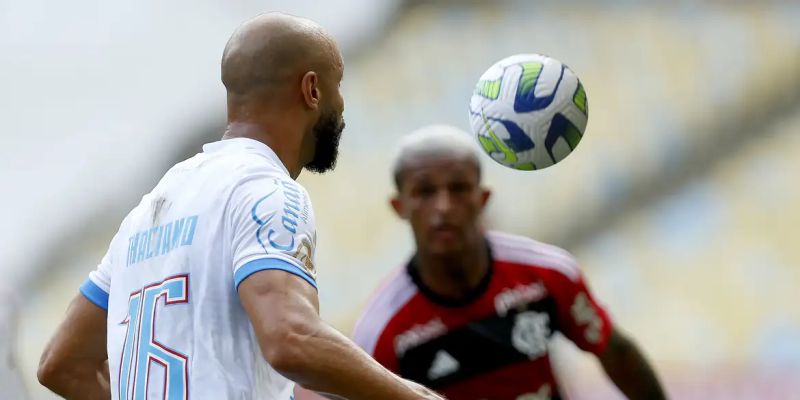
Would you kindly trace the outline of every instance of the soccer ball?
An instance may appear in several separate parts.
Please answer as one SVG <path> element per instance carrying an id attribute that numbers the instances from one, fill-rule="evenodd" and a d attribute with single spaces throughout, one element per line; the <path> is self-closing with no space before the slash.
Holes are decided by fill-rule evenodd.
<path id="1" fill-rule="evenodd" d="M 572 152 L 581 140 L 587 124 L 588 106 L 586 93 L 576 74 L 565 65 L 555 59 L 537 54 L 518 54 L 501 60 L 492 66 L 480 77 L 470 101 L 470 124 L 482 149 L 493 159 L 502 165 L 519 170 L 533 170 L 546 168 L 559 162 Z"/>

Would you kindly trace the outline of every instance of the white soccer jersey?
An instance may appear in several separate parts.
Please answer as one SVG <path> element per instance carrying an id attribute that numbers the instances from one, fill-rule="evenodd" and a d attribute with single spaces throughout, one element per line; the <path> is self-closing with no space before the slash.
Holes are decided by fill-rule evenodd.
<path id="1" fill-rule="evenodd" d="M 274 152 L 262 142 L 238 137 L 205 145 L 202 152 L 170 169 L 158 184 L 125 218 L 100 264 L 80 289 L 90 301 L 108 311 L 108 350 L 112 398 L 121 400 L 168 399 L 251 399 L 290 400 L 294 384 L 276 372 L 264 360 L 251 324 L 240 303 L 237 291 L 239 284 L 250 275 L 261 270 L 274 269 L 297 275 L 316 287 L 313 259 L 315 244 L 315 223 L 310 199 L 304 188 L 293 180 Z"/>

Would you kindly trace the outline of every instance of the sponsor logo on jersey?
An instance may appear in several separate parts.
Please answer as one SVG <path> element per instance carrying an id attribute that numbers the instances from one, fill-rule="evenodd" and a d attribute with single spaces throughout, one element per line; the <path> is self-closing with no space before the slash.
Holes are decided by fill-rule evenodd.
<path id="1" fill-rule="evenodd" d="M 436 354 L 429 370 L 428 371 L 428 379 L 435 380 L 452 374 L 458 371 L 460 367 L 460 363 L 451 354 L 444 350 L 439 350 Z"/>
<path id="2" fill-rule="evenodd" d="M 570 308 L 571 315 L 574 319 L 577 325 L 581 326 L 585 326 L 584 335 L 585 339 L 592 344 L 598 344 L 602 338 L 601 334 L 603 326 L 603 321 L 598 314 L 585 293 L 579 293 L 575 298 L 573 303 Z"/>
<path id="3" fill-rule="evenodd" d="M 291 251 L 295 248 L 299 222 L 308 223 L 309 211 L 308 199 L 295 183 L 276 179 L 275 183 L 277 187 L 272 191 L 258 200 L 253 206 L 252 213 L 252 218 L 259 226 L 256 232 L 257 240 L 268 253 L 268 247 L 282 251 Z M 261 204 L 276 193 L 280 188 L 283 195 L 283 203 L 281 209 L 270 209 L 264 210 Z M 280 224 L 276 223 L 275 217 L 279 217 Z M 301 243 L 298 247 L 303 247 Z"/>
<path id="4" fill-rule="evenodd" d="M 499 316 L 505 316 L 509 310 L 523 307 L 528 304 L 542 299 L 547 295 L 547 291 L 544 285 L 540 280 L 526 285 L 521 284 L 511 288 L 507 288 L 495 296 L 494 302 L 496 311 Z"/>
<path id="5" fill-rule="evenodd" d="M 396 336 L 394 342 L 396 355 L 400 356 L 410 349 L 418 346 L 445 334 L 447 331 L 447 327 L 438 317 L 423 324 L 414 325 L 412 328 Z"/>

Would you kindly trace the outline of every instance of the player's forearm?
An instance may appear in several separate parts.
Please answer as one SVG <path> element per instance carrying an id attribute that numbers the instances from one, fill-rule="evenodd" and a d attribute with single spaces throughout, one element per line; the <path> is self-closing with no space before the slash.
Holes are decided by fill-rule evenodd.
<path id="1" fill-rule="evenodd" d="M 108 379 L 107 364 L 97 366 L 95 365 L 76 365 L 64 366 L 60 368 L 48 366 L 44 364 L 39 368 L 38 377 L 40 383 L 55 393 L 67 400 L 107 400 L 111 398 Z"/>
<path id="2" fill-rule="evenodd" d="M 40 383 L 66 399 L 75 399 L 104 400 L 110 398 L 106 344 L 106 328 L 107 318 L 106 311 L 88 300 L 84 295 L 78 293 L 68 307 L 65 318 L 45 348 L 41 357 L 37 374 Z"/>
<path id="3" fill-rule="evenodd" d="M 439 399 L 435 394 L 415 385 L 411 384 L 385 369 L 343 335 L 323 322 L 317 321 L 295 326 L 295 332 L 287 335 L 282 342 L 282 354 L 265 354 L 273 367 L 292 380 L 311 390 L 343 397 L 351 400 L 368 399 Z"/>
<path id="4" fill-rule="evenodd" d="M 364 399 L 387 399 L 396 400 L 441 399 L 437 395 L 415 384 L 406 381 L 385 369 L 343 335 L 322 321 L 319 316 L 316 290 L 300 278 L 282 271 L 267 270 L 253 274 L 240 284 L 239 293 L 242 304 L 251 321 L 264 357 L 271 366 L 281 374 L 311 390 L 335 395 L 353 400 Z"/>
<path id="5" fill-rule="evenodd" d="M 617 368 L 612 370 L 606 369 L 606 372 L 618 388 L 625 394 L 628 399 L 635 400 L 658 400 L 667 398 L 652 368 L 647 364 L 645 360 L 641 359 L 639 360 L 631 360 L 625 367 Z"/>
<path id="6" fill-rule="evenodd" d="M 619 333 L 615 333 L 607 350 L 600 358 L 603 367 L 609 377 L 615 384 L 629 399 L 636 400 L 641 399 L 656 400 L 665 399 L 666 397 L 654 370 L 634 343 Z"/>

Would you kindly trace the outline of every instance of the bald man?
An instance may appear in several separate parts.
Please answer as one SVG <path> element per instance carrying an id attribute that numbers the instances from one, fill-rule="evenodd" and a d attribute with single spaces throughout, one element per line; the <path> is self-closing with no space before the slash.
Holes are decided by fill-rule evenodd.
<path id="1" fill-rule="evenodd" d="M 43 354 L 38 373 L 40 382 L 67 399 L 293 399 L 294 381 L 321 393 L 352 399 L 439 399 L 434 393 L 389 372 L 319 318 L 314 253 L 316 238 L 313 208 L 308 194 L 295 180 L 303 169 L 321 173 L 334 168 L 339 137 L 343 129 L 343 100 L 338 88 L 343 74 L 342 58 L 334 40 L 318 25 L 308 20 L 275 13 L 262 15 L 242 25 L 229 40 L 222 57 L 222 78 L 228 97 L 228 127 L 221 141 L 204 145 L 203 152 L 173 167 L 125 218 L 97 269 L 90 273 Z"/>

